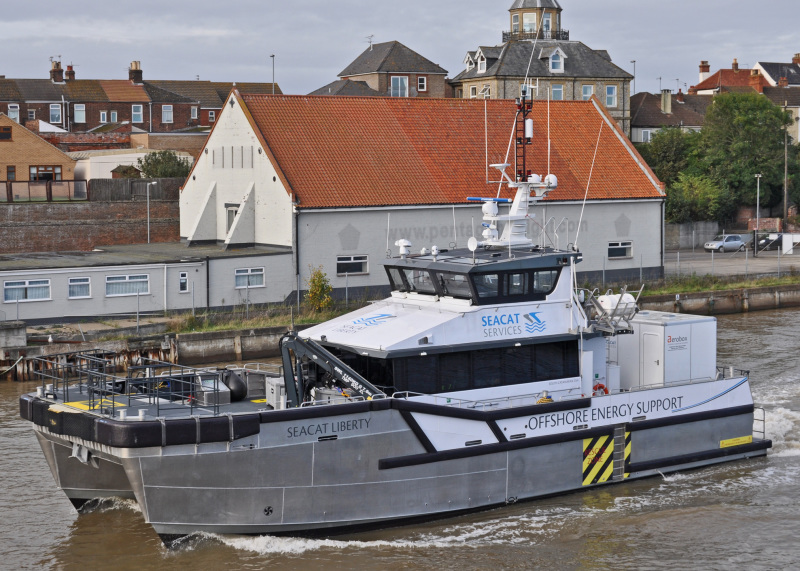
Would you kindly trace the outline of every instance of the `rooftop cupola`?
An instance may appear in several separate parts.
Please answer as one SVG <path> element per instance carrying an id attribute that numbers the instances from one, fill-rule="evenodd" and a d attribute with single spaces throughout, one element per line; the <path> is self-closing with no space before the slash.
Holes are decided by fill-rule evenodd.
<path id="1" fill-rule="evenodd" d="M 561 28 L 561 15 L 562 9 L 557 0 L 515 0 L 510 9 L 510 32 L 503 32 L 503 41 L 516 40 L 550 39 L 555 40 L 569 40 L 569 32 Z"/>

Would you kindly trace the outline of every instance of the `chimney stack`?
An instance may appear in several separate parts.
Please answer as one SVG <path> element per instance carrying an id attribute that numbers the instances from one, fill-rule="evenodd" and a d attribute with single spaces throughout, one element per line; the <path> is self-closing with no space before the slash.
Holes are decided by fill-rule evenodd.
<path id="1" fill-rule="evenodd" d="M 795 53 L 792 60 L 792 63 L 796 65 L 800 65 L 800 53 Z"/>
<path id="2" fill-rule="evenodd" d="M 672 112 L 671 106 L 672 102 L 671 94 L 671 90 L 667 89 L 662 89 L 661 94 L 661 109 L 663 113 L 667 114 L 671 114 Z"/>
<path id="3" fill-rule="evenodd" d="M 51 81 L 55 83 L 63 83 L 63 70 L 59 61 L 52 61 L 51 65 L 50 76 Z"/>
<path id="4" fill-rule="evenodd" d="M 705 80 L 710 76 L 710 66 L 708 61 L 704 60 L 700 62 L 699 71 L 699 83 L 701 83 Z"/>
<path id="5" fill-rule="evenodd" d="M 752 69 L 750 74 L 749 81 L 749 85 L 755 90 L 759 93 L 763 93 L 763 85 L 762 78 L 758 69 Z"/>
<path id="6" fill-rule="evenodd" d="M 74 81 L 75 79 L 75 73 L 73 67 L 73 65 L 68 65 L 67 68 L 65 76 L 66 81 Z"/>
<path id="7" fill-rule="evenodd" d="M 738 72 L 739 70 L 738 58 L 734 58 L 732 64 L 732 69 L 734 72 Z"/>
<path id="8" fill-rule="evenodd" d="M 132 83 L 137 84 L 143 83 L 143 73 L 141 68 L 140 61 L 132 61 L 129 70 L 129 79 Z"/>
<path id="9" fill-rule="evenodd" d="M 786 77 L 780 77 L 778 84 L 778 87 L 788 88 L 789 87 L 788 78 Z"/>
<path id="10" fill-rule="evenodd" d="M 683 94 L 681 89 L 679 89 L 677 94 L 676 95 L 676 100 L 681 103 L 684 103 L 684 94 Z"/>

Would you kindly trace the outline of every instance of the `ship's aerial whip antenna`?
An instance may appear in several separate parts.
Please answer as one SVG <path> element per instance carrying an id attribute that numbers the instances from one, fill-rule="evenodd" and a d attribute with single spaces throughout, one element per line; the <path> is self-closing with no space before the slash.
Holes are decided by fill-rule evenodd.
<path id="1" fill-rule="evenodd" d="M 583 201 L 580 218 L 579 219 L 576 237 L 574 246 L 577 251 L 578 245 L 578 238 L 579 238 L 584 211 L 589 189 L 598 148 L 603 127 L 603 122 L 601 122 L 596 145 L 588 179 L 585 194 Z"/>

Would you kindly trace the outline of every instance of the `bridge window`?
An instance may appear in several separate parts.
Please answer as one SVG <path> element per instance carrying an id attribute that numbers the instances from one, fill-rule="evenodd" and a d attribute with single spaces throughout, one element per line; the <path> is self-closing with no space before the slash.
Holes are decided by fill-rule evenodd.
<path id="1" fill-rule="evenodd" d="M 467 275 L 444 272 L 439 272 L 437 275 L 442 291 L 442 295 L 463 299 L 471 299 L 472 295 Z"/>

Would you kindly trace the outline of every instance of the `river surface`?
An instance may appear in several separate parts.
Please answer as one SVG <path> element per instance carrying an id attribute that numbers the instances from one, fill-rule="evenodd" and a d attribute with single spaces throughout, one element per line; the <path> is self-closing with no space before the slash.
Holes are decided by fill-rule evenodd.
<path id="1" fill-rule="evenodd" d="M 29 424 L 19 418 L 18 396 L 35 389 L 32 384 L 0 383 L 0 569 L 134 569 L 140 571 L 160 569 L 401 569 L 537 569 L 794 569 L 800 560 L 800 341 L 800 309 L 762 312 L 719 317 L 718 362 L 750 370 L 755 401 L 766 409 L 766 434 L 775 444 L 767 458 L 735 462 L 674 475 L 653 478 L 521 504 L 445 521 L 323 540 L 288 538 L 203 535 L 190 538 L 182 547 L 168 550 L 145 522 L 134 501 L 107 500 L 80 517 L 57 489 Z"/>

